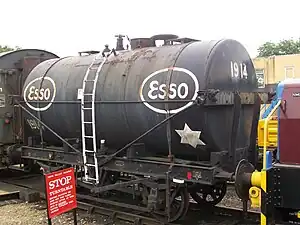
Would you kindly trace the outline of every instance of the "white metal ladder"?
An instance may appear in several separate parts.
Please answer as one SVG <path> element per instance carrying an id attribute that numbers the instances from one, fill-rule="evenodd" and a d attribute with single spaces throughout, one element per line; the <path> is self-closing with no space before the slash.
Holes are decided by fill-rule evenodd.
<path id="1" fill-rule="evenodd" d="M 85 182 L 90 183 L 94 183 L 99 184 L 99 172 L 97 156 L 96 157 L 97 149 L 96 137 L 95 116 L 95 96 L 98 78 L 102 68 L 107 59 L 110 54 L 105 57 L 99 66 L 95 66 L 95 62 L 96 62 L 101 53 L 98 53 L 95 57 L 90 65 L 87 70 L 83 80 L 82 92 L 81 101 L 81 117 L 82 139 L 83 156 L 84 166 L 84 171 L 85 175 L 84 178 Z M 87 153 L 93 153 L 94 163 L 87 163 Z M 92 92 L 86 93 L 86 83 L 93 84 L 92 88 Z M 92 149 L 86 149 L 86 140 L 92 140 Z M 89 176 L 88 172 L 89 168 L 94 169 L 95 173 L 95 178 Z M 86 134 L 86 127 L 90 127 L 88 126 L 92 126 L 92 134 Z M 91 121 L 85 121 L 85 115 L 87 114 L 91 116 Z M 85 96 L 91 96 L 92 99 L 87 101 L 85 100 Z M 85 103 L 91 104 L 91 107 L 85 107 Z M 90 72 L 95 71 L 97 72 Z"/>

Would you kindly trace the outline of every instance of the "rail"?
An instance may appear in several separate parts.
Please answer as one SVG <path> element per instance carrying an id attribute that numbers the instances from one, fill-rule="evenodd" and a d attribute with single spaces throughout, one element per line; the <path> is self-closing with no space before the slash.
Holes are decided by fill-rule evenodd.
<path id="1" fill-rule="evenodd" d="M 263 154 L 263 170 L 266 170 L 266 166 L 267 158 L 266 160 L 267 146 L 267 128 L 269 121 L 274 113 L 278 108 L 281 104 L 281 100 L 278 100 L 277 104 L 275 106 L 265 119 L 264 124 L 264 137 Z"/>

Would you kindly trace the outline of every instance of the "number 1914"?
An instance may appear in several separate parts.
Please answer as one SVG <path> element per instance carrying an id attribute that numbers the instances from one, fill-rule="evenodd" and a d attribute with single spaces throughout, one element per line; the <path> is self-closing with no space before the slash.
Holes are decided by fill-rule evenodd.
<path id="1" fill-rule="evenodd" d="M 248 77 L 247 68 L 245 63 L 239 63 L 231 61 L 230 63 L 231 69 L 231 76 L 232 78 L 243 79 L 247 79 Z"/>

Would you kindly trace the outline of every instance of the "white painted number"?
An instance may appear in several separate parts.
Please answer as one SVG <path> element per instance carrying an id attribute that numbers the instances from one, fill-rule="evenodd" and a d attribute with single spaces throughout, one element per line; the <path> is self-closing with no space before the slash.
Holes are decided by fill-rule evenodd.
<path id="1" fill-rule="evenodd" d="M 47 100 L 45 101 L 49 100 L 50 96 L 51 96 L 51 92 L 49 88 L 44 89 L 44 88 L 39 89 L 34 86 L 31 86 L 29 89 L 29 93 L 27 97 L 30 100 Z"/>
<path id="2" fill-rule="evenodd" d="M 248 77 L 246 64 L 245 63 L 241 63 L 239 64 L 236 62 L 231 61 L 230 63 L 231 69 L 231 76 L 232 78 L 236 78 L 247 79 Z"/>
<path id="3" fill-rule="evenodd" d="M 44 127 L 39 124 L 36 120 L 32 119 L 27 119 L 27 121 L 31 128 L 32 129 L 34 130 L 42 128 L 44 131 Z"/>
<path id="4" fill-rule="evenodd" d="M 149 83 L 151 84 L 149 85 L 150 89 L 148 93 L 148 97 L 153 100 L 157 99 L 157 97 L 160 99 L 164 99 L 167 93 L 167 86 L 168 85 L 164 84 L 159 85 L 159 81 L 155 80 Z M 182 83 L 177 86 L 175 83 L 171 83 L 169 87 L 169 98 L 171 99 L 175 99 L 177 95 L 180 99 L 183 99 L 187 97 L 188 95 L 188 86 L 186 83 Z"/>

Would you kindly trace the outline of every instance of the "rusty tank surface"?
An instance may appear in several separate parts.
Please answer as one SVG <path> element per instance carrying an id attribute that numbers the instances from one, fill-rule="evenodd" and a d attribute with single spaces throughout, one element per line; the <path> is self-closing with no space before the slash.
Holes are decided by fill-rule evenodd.
<path id="1" fill-rule="evenodd" d="M 238 123 L 237 139 L 235 149 L 244 149 L 240 157 L 247 153 L 250 140 L 251 126 L 248 121 L 252 121 L 254 104 L 242 105 L 240 115 L 237 120 L 233 119 L 234 109 L 232 104 L 216 103 L 210 106 L 200 108 L 192 105 L 192 101 L 196 99 L 199 93 L 209 90 L 215 90 L 232 92 L 254 92 L 257 88 L 257 84 L 254 66 L 248 53 L 242 44 L 234 40 L 228 39 L 213 41 L 199 41 L 192 39 L 181 39 L 178 44 L 171 45 L 169 41 L 165 41 L 162 47 L 150 46 L 158 35 L 148 39 L 134 40 L 134 48 L 130 50 L 123 50 L 109 56 L 102 68 L 97 82 L 96 95 L 96 119 L 97 143 L 105 139 L 106 146 L 111 149 L 117 149 L 122 147 L 159 123 L 168 116 L 189 108 L 180 115 L 171 120 L 168 126 L 166 123 L 139 141 L 145 144 L 147 152 L 153 155 L 168 155 L 170 145 L 172 149 L 172 154 L 183 159 L 191 159 L 201 161 L 210 161 L 213 153 L 229 152 L 231 147 L 230 141 L 234 124 Z M 53 130 L 65 138 L 81 138 L 81 114 L 80 95 L 85 74 L 96 54 L 86 56 L 79 56 L 51 59 L 41 63 L 32 70 L 25 82 L 22 94 L 28 110 L 38 117 Z M 43 133 L 43 141 L 51 145 L 61 144 L 60 140 L 45 129 Z M 102 62 L 103 58 L 99 58 L 96 63 L 96 67 Z M 176 37 L 171 35 L 169 39 L 175 42 Z M 32 128 L 32 132 L 40 133 L 38 129 Z M 25 115 L 27 121 L 30 115 Z"/>

